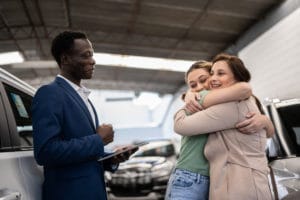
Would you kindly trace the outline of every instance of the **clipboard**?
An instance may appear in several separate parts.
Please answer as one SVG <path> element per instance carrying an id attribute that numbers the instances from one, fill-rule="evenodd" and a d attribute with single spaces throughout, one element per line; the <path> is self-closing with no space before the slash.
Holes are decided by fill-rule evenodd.
<path id="1" fill-rule="evenodd" d="M 114 157 L 127 152 L 131 151 L 138 150 L 139 147 L 150 143 L 148 142 L 139 142 L 141 143 L 137 143 L 133 145 L 128 148 L 118 152 L 114 153 L 111 154 L 102 158 L 98 159 L 99 162 L 100 160 L 100 162 Z"/>

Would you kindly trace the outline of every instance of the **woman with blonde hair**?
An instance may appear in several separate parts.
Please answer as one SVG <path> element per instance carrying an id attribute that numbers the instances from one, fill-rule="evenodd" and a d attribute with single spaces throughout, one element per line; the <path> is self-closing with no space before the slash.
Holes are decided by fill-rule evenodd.
<path id="1" fill-rule="evenodd" d="M 204 153 L 210 165 L 209 173 L 210 177 L 210 182 L 209 199 L 215 200 L 222 199 L 226 199 L 233 200 L 237 199 L 250 200 L 258 199 L 265 200 L 272 199 L 271 193 L 268 182 L 268 165 L 265 153 L 265 149 L 267 137 L 267 133 L 265 128 L 250 134 L 243 134 L 236 128 L 236 124 L 241 121 L 246 120 L 246 116 L 249 112 L 261 114 L 255 96 L 251 96 L 247 99 L 214 105 L 192 115 L 187 115 L 185 108 L 178 111 L 175 116 L 174 125 L 174 131 L 184 136 L 195 136 L 201 134 L 209 134 Z M 250 81 L 251 75 L 242 62 L 238 57 L 225 54 L 221 54 L 214 57 L 209 84 L 211 92 L 231 87 L 237 83 Z M 201 102 L 205 101 L 209 96 L 209 91 L 202 91 Z M 204 102 L 202 106 L 207 107 Z"/>
<path id="2" fill-rule="evenodd" d="M 166 199 L 178 200 L 182 199 L 197 200 L 208 199 L 209 183 L 209 165 L 204 155 L 204 147 L 206 143 L 208 135 L 206 134 L 200 134 L 202 135 L 188 136 L 183 136 L 181 140 L 181 145 L 179 157 L 176 167 L 169 180 L 168 186 L 166 194 Z M 200 92 L 208 88 L 207 80 L 209 80 L 212 63 L 205 61 L 198 61 L 193 64 L 186 73 L 185 78 L 187 84 L 190 92 Z M 247 98 L 251 95 L 251 89 L 248 83 L 241 83 L 243 82 L 232 85 L 232 86 L 218 91 L 214 91 L 209 94 L 211 98 L 204 102 L 208 105 L 218 104 L 219 103 L 240 100 Z"/>

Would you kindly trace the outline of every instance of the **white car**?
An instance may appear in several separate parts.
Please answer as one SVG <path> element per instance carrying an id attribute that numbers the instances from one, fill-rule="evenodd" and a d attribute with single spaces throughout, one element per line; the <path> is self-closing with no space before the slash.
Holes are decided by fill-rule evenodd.
<path id="1" fill-rule="evenodd" d="M 276 101 L 266 106 L 267 113 L 274 124 L 276 132 L 272 139 L 268 141 L 267 153 L 270 163 L 269 163 L 273 170 L 274 174 L 275 181 L 276 186 L 275 193 L 277 193 L 279 199 L 300 199 L 300 130 L 300 99 L 289 99 L 291 100 L 280 101 Z"/>
<path id="2" fill-rule="evenodd" d="M 41 187 L 43 180 L 43 174 L 42 167 L 38 166 L 35 161 L 33 155 L 32 129 L 31 112 L 31 104 L 35 89 L 6 71 L 0 68 L 0 200 L 13 200 L 17 199 L 28 200 L 41 200 Z"/>

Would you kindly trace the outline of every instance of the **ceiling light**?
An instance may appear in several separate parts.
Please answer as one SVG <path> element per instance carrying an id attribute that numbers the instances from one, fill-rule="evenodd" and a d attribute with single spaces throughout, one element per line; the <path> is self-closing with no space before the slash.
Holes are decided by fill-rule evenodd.
<path id="1" fill-rule="evenodd" d="M 117 54 L 95 53 L 94 54 L 94 59 L 96 60 L 96 64 L 103 65 L 123 67 L 140 68 L 144 69 L 165 70 L 178 71 L 185 72 L 194 62 L 195 61 L 185 60 L 168 59 L 162 58 L 147 57 L 137 56 L 123 55 Z"/>
<path id="2" fill-rule="evenodd" d="M 16 51 L 14 52 L 12 52 L 0 53 L 0 65 L 10 64 L 15 63 L 19 63 L 24 61 L 24 59 L 20 53 Z"/>

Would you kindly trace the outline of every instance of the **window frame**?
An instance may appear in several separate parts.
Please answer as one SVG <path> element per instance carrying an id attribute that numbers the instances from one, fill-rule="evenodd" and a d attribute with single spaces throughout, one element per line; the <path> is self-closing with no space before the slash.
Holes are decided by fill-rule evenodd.
<path id="1" fill-rule="evenodd" d="M 11 149 L 10 130 L 8 126 L 8 123 L 6 107 L 4 105 L 5 100 L 6 96 L 6 93 L 3 85 L 1 79 L 0 80 L 0 110 L 4 111 L 0 113 L 0 151 L 6 151 L 10 149 Z"/>

